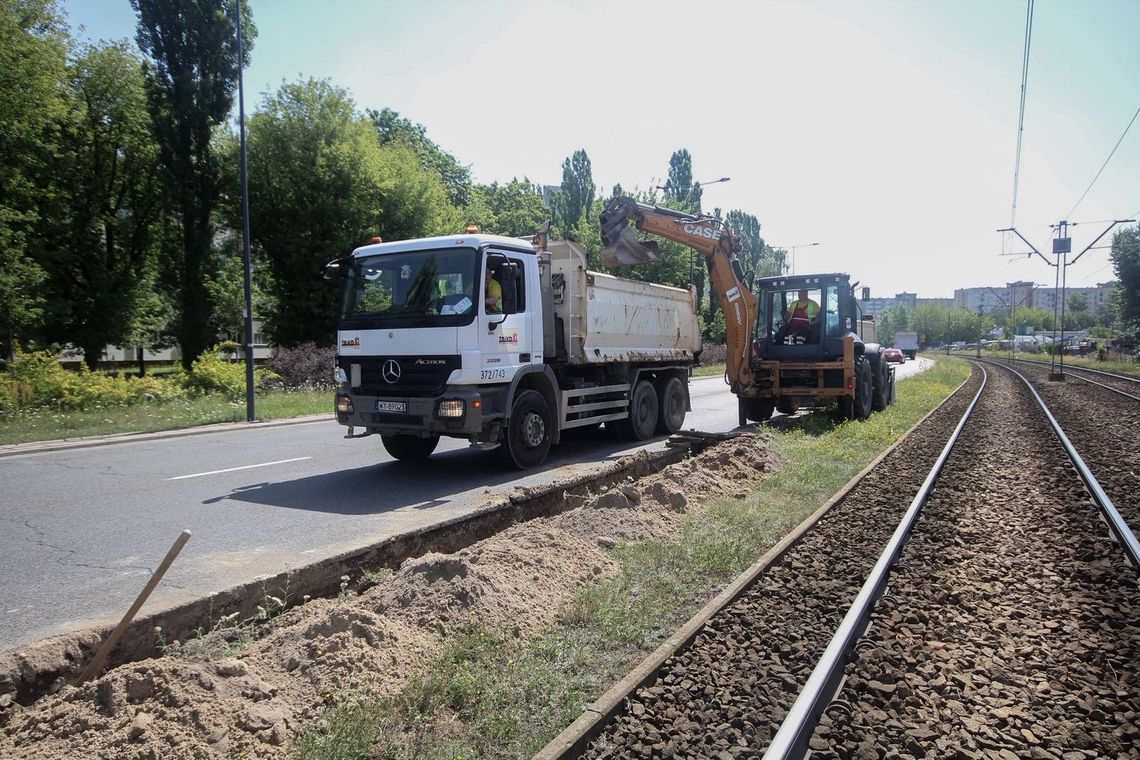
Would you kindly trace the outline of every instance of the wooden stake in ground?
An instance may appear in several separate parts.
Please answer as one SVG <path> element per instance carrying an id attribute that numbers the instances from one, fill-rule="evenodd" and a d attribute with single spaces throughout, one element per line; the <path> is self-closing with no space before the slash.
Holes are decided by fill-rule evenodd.
<path id="1" fill-rule="evenodd" d="M 79 683 L 87 682 L 99 672 L 108 656 L 129 624 L 152 592 L 191 536 L 191 530 L 183 530 L 130 608 L 100 648 L 95 657 L 80 677 Z"/>

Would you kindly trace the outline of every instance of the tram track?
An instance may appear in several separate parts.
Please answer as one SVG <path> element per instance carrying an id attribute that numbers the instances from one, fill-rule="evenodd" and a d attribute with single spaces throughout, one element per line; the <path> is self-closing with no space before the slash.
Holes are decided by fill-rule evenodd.
<path id="1" fill-rule="evenodd" d="M 948 452 L 946 470 L 931 494 L 930 502 L 890 579 L 886 598 L 876 607 L 868 635 L 860 640 L 838 699 L 827 703 L 818 732 L 807 731 L 793 753 L 774 746 L 772 756 L 794 756 L 808 747 L 826 757 L 882 757 L 896 752 L 914 755 L 1084 757 L 1100 751 L 1122 756 L 1140 751 L 1140 589 L 1118 543 L 1110 540 L 1075 470 L 1027 392 L 1001 370 L 992 369 L 995 386 L 979 396 L 979 413 L 965 426 L 959 447 Z M 914 479 L 905 462 L 923 457 L 898 451 L 864 479 L 832 513 L 732 604 L 706 624 L 689 649 L 674 654 L 645 686 L 627 695 L 624 713 L 604 727 L 589 747 L 563 750 L 564 757 L 761 757 L 784 719 L 875 560 L 903 509 L 883 509 L 869 492 L 886 472 Z M 943 414 L 938 438 L 944 445 L 952 422 Z M 1096 462 L 1103 472 L 1116 472 L 1108 461 Z"/>

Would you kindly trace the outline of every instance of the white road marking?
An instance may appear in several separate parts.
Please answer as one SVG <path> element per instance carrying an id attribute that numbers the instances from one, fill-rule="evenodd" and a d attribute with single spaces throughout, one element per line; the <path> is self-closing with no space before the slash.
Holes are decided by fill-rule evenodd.
<path id="1" fill-rule="evenodd" d="M 311 459 L 311 456 L 306 456 L 289 459 L 230 468 L 186 475 L 173 477 L 166 479 L 169 481 L 186 479 L 217 474 L 256 468 Z"/>

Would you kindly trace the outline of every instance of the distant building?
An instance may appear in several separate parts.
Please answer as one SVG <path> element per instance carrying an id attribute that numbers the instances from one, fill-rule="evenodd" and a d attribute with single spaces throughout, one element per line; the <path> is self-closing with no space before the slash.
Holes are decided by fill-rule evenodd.
<path id="1" fill-rule="evenodd" d="M 1008 282 L 1004 287 L 993 287 L 987 286 L 956 289 L 952 305 L 976 313 L 991 314 L 997 310 L 1002 310 L 1010 306 L 1014 308 L 1034 308 L 1052 312 L 1057 306 L 1057 289 L 1049 287 L 1036 287 L 1034 283 L 1027 281 Z M 1095 316 L 1100 310 L 1114 287 L 1114 282 L 1100 283 L 1094 287 L 1071 287 L 1065 289 L 1067 300 L 1077 293 L 1083 294 L 1087 298 L 1089 313 Z"/>
<path id="2" fill-rule="evenodd" d="M 919 299 L 915 293 L 903 292 L 889 298 L 872 298 L 860 299 L 859 305 L 864 315 L 881 315 L 886 309 L 898 306 L 912 309 L 916 306 Z"/>

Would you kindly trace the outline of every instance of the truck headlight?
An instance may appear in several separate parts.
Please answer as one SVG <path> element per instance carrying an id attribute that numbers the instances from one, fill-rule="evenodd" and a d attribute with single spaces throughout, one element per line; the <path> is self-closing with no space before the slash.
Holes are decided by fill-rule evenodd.
<path id="1" fill-rule="evenodd" d="M 440 401 L 437 408 L 437 416 L 441 418 L 460 418 L 464 416 L 465 412 L 465 402 L 461 399 L 452 399 Z"/>
<path id="2" fill-rule="evenodd" d="M 339 385 L 343 385 L 347 384 L 348 379 L 347 374 L 342 367 L 336 367 L 334 374 L 334 378 L 335 382 Z"/>

